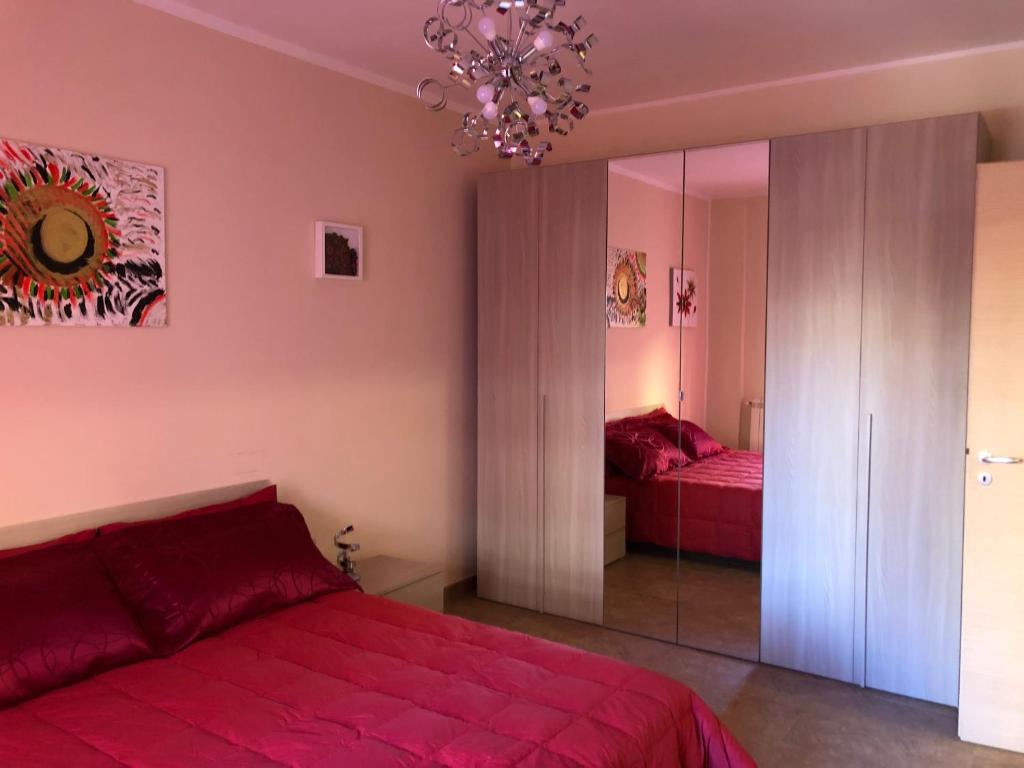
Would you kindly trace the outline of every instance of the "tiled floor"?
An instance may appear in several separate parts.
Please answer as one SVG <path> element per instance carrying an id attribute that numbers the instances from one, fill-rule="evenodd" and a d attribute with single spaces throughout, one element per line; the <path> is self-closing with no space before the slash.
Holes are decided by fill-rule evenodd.
<path id="1" fill-rule="evenodd" d="M 605 626 L 671 642 L 678 640 L 685 645 L 756 661 L 759 656 L 760 578 L 757 569 L 684 557 L 677 570 L 675 558 L 669 556 L 631 552 L 605 568 Z"/>
<path id="2" fill-rule="evenodd" d="M 719 656 L 598 627 L 480 600 L 472 596 L 453 596 L 447 609 L 456 615 L 564 643 L 647 667 L 686 683 L 708 702 L 763 768 L 823 768 L 831 766 L 886 768 L 958 766 L 965 768 L 1024 768 L 1024 756 L 970 745 L 956 740 L 956 710 L 775 668 Z"/>
<path id="3" fill-rule="evenodd" d="M 623 558 L 605 567 L 604 582 L 604 622 L 605 626 L 675 643 L 677 627 L 677 569 L 675 558 L 629 553 Z"/>

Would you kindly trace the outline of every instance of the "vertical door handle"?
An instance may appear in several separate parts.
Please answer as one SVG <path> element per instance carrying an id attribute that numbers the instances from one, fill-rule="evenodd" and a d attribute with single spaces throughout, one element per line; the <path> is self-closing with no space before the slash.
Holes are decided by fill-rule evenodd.
<path id="1" fill-rule="evenodd" d="M 864 413 L 861 421 L 857 477 L 857 495 L 854 548 L 854 625 L 853 648 L 853 684 L 863 686 L 867 683 L 867 645 L 866 641 L 868 597 L 867 583 L 868 579 L 868 538 L 870 523 L 870 504 L 874 422 L 873 413 Z"/>
<path id="2" fill-rule="evenodd" d="M 548 399 L 545 393 L 541 397 L 538 462 L 539 479 L 538 488 L 538 515 L 539 519 L 538 540 L 538 567 L 539 599 L 540 613 L 544 613 L 546 609 L 545 603 L 546 583 L 546 512 L 547 490 L 546 480 L 547 472 L 546 448 L 547 442 L 547 405 Z"/>
<path id="3" fill-rule="evenodd" d="M 541 474 L 542 506 L 544 501 L 546 501 L 546 471 L 547 463 L 546 458 L 547 436 L 547 407 L 548 399 L 546 394 L 541 397 L 541 409 L 540 445 L 540 453 L 539 458 L 540 462 Z"/>

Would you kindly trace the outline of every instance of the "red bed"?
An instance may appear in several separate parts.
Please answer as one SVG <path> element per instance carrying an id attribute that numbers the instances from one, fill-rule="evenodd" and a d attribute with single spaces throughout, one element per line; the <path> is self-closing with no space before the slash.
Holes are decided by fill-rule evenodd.
<path id="1" fill-rule="evenodd" d="M 468 768 L 475 766 L 582 768 L 605 766 L 681 766 L 731 768 L 755 765 L 702 701 L 685 686 L 638 667 L 541 640 L 365 595 L 331 569 L 315 550 L 295 508 L 268 502 L 261 506 L 95 533 L 0 561 L 0 651 L 0 727 L 0 762 L 5 768 L 217 766 L 374 767 Z M 82 577 L 56 580 L 49 574 L 63 566 Z"/>
<path id="2" fill-rule="evenodd" d="M 679 547 L 683 551 L 757 562 L 761 560 L 763 457 L 758 453 L 729 450 L 698 460 L 683 467 L 660 473 L 647 480 L 636 480 L 611 470 L 606 478 L 606 494 L 626 497 L 627 541 L 634 543 L 647 543 L 665 547 L 675 547 L 677 535 L 676 510 L 680 508 Z"/>

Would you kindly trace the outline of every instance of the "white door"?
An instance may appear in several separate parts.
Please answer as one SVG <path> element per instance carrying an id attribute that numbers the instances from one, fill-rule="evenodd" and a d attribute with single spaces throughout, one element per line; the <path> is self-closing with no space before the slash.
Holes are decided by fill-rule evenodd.
<path id="1" fill-rule="evenodd" d="M 961 675 L 959 734 L 963 740 L 1024 752 L 1024 461 L 1024 325 L 1024 162 L 981 165 L 979 169 L 969 388 Z"/>

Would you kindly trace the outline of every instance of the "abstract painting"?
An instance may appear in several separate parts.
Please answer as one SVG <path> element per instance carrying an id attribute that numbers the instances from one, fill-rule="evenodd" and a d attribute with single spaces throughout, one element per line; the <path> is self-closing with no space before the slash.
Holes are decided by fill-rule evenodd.
<path id="1" fill-rule="evenodd" d="M 607 258 L 606 313 L 608 327 L 644 327 L 646 323 L 647 297 L 646 284 L 646 252 L 621 248 L 609 248 Z"/>
<path id="2" fill-rule="evenodd" d="M 166 325 L 166 302 L 164 238 L 164 171 L 158 167 L 0 138 L 0 326 L 23 325 L 158 326 Z"/>
<path id="3" fill-rule="evenodd" d="M 697 296 L 696 273 L 692 270 L 671 268 L 671 288 L 670 299 L 671 315 L 670 322 L 673 327 L 697 327 Z"/>
<path id="4" fill-rule="evenodd" d="M 319 221 L 316 225 L 316 277 L 355 280 L 362 280 L 364 263 L 363 242 L 363 228 L 358 226 Z"/>

